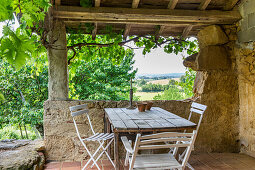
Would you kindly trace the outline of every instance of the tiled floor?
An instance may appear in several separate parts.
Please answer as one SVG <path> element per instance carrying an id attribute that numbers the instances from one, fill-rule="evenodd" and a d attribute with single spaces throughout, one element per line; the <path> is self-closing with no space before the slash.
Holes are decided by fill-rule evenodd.
<path id="1" fill-rule="evenodd" d="M 253 158 L 249 156 L 241 154 L 229 153 L 203 153 L 199 154 L 192 154 L 189 160 L 189 163 L 197 170 L 249 170 L 255 170 L 255 158 Z M 45 165 L 45 169 L 48 170 L 79 170 L 85 165 L 86 161 L 81 162 L 52 162 Z M 114 169 L 110 162 L 106 160 L 102 160 L 101 162 L 100 160 L 100 168 L 103 170 L 110 170 Z M 123 166 L 123 160 L 122 163 L 120 167 L 124 170 L 128 169 L 129 168 Z M 93 169 L 97 169 L 94 165 Z"/>

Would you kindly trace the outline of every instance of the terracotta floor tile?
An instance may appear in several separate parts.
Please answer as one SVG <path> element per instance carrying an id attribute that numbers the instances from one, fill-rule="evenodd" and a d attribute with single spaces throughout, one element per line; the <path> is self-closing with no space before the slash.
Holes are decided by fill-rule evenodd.
<path id="1" fill-rule="evenodd" d="M 63 161 L 61 170 L 81 170 L 81 162 L 64 162 Z"/>
<path id="2" fill-rule="evenodd" d="M 59 162 L 50 162 L 51 163 L 47 163 L 45 166 L 45 170 L 53 170 L 54 169 L 55 170 L 59 170 L 61 166 L 61 163 Z"/>
<path id="3" fill-rule="evenodd" d="M 62 167 L 74 167 L 79 166 L 80 167 L 81 166 L 81 162 L 63 162 L 62 165 Z"/>
<path id="4" fill-rule="evenodd" d="M 92 166 L 92 160 L 87 167 L 88 170 L 94 170 L 98 168 L 94 165 L 93 168 L 90 168 L 91 164 Z M 97 162 L 98 165 L 101 170 L 102 168 L 102 164 L 101 160 Z M 82 169 L 84 165 L 85 167 L 85 164 L 88 162 L 86 161 L 82 161 Z"/>

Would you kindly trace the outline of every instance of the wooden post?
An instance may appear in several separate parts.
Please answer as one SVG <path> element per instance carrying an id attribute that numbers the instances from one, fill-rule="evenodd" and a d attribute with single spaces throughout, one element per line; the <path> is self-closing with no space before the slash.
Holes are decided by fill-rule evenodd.
<path id="1" fill-rule="evenodd" d="M 114 156 L 116 169 L 117 170 L 121 169 L 120 168 L 119 153 L 119 134 L 120 133 L 116 132 L 114 134 L 115 139 L 113 140 L 115 140 L 114 151 Z"/>
<path id="2" fill-rule="evenodd" d="M 50 25 L 49 28 L 48 37 L 49 45 L 47 46 L 48 56 L 48 64 L 49 62 L 48 70 L 48 74 L 49 78 L 48 83 L 48 96 L 49 100 L 67 100 L 68 98 L 68 77 L 67 50 L 66 33 L 65 24 L 60 20 L 53 20 Z"/>

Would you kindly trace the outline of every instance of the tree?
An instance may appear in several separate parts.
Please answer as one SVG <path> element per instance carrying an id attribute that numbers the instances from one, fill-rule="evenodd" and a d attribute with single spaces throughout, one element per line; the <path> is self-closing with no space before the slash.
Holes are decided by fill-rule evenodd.
<path id="1" fill-rule="evenodd" d="M 38 58 L 37 61 L 28 63 L 23 67 L 21 69 L 17 69 L 8 63 L 5 58 L 0 58 L 0 89 L 5 97 L 5 101 L 0 101 L 0 128 L 6 124 L 17 124 L 21 126 L 25 126 L 26 124 L 30 124 L 35 127 L 43 134 L 42 122 L 43 112 L 43 103 L 47 98 L 48 89 L 47 86 L 48 79 L 47 73 L 48 75 L 47 65 L 43 64 L 46 60 L 46 57 L 42 58 Z"/>
<path id="2" fill-rule="evenodd" d="M 186 71 L 184 76 L 182 76 L 181 81 L 178 83 L 176 84 L 183 88 L 184 92 L 188 97 L 192 97 L 193 95 L 193 88 L 196 75 L 196 72 L 194 71 L 190 68 L 188 68 L 187 71 Z"/>
<path id="3" fill-rule="evenodd" d="M 174 85 L 172 86 L 171 86 L 166 90 L 164 91 L 162 95 L 159 94 L 152 99 L 156 100 L 179 100 L 187 98 L 185 94 L 186 93 L 181 92 L 183 91 L 176 86 Z"/>
<path id="4" fill-rule="evenodd" d="M 132 50 L 125 50 L 125 56 L 123 60 L 120 64 L 116 65 L 109 59 L 102 57 L 97 57 L 96 59 L 89 61 L 81 61 L 75 72 L 75 76 L 71 80 L 71 85 L 73 88 L 72 96 L 84 100 L 84 99 L 97 100 L 128 100 L 128 94 L 130 87 L 130 78 L 134 78 L 136 71 L 132 71 L 132 66 L 134 62 L 133 59 L 133 54 Z"/>

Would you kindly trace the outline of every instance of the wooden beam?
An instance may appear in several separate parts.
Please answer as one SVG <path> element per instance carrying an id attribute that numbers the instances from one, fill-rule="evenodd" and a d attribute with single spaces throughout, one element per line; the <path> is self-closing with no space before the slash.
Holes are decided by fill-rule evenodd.
<path id="1" fill-rule="evenodd" d="M 175 9 L 176 6 L 178 2 L 178 0 L 170 0 L 168 5 L 168 9 Z"/>
<path id="2" fill-rule="evenodd" d="M 81 20 L 99 22 L 99 21 L 103 22 L 120 23 L 131 23 L 129 22 L 139 23 L 141 22 L 149 24 L 162 25 L 175 22 L 180 23 L 186 22 L 187 23 L 213 24 L 231 24 L 240 20 L 242 15 L 237 11 L 219 11 L 211 10 L 207 11 L 189 10 L 178 10 L 156 9 L 147 9 L 113 8 L 108 7 L 90 8 L 77 7 L 65 6 L 58 6 L 58 9 L 54 10 L 53 14 L 55 18 L 60 18 L 68 20 L 73 20 L 77 19 Z"/>
<path id="3" fill-rule="evenodd" d="M 208 6 L 211 1 L 212 0 L 203 0 L 200 4 L 198 8 L 200 10 L 205 10 Z"/>
<path id="4" fill-rule="evenodd" d="M 206 27 L 204 26 L 208 26 L 211 24 L 200 23 L 182 22 L 138 22 L 138 23 L 134 21 L 125 21 L 121 22 L 120 20 L 119 24 L 126 24 L 143 25 L 143 26 L 150 25 L 158 25 L 162 26 L 177 27 L 185 27 L 192 24 L 193 25 L 198 27 L 199 26 Z M 94 23 L 94 21 L 92 20 L 73 19 L 71 20 L 67 19 L 66 21 L 64 18 L 64 23 L 70 26 L 78 26 L 82 24 L 83 23 Z M 97 23 L 108 24 L 114 24 L 115 22 L 116 21 L 110 20 L 107 21 L 103 20 L 97 20 Z"/>
<path id="5" fill-rule="evenodd" d="M 156 31 L 155 36 L 157 40 L 161 34 L 162 35 L 163 32 L 166 26 L 165 25 L 161 25 L 159 29 Z"/>
<path id="6" fill-rule="evenodd" d="M 95 0 L 95 7 L 100 7 L 100 1 L 102 0 Z"/>
<path id="7" fill-rule="evenodd" d="M 232 10 L 239 0 L 227 0 L 225 5 L 223 9 L 224 10 Z"/>
<path id="8" fill-rule="evenodd" d="M 97 29 L 97 23 L 94 24 L 94 29 L 92 31 L 92 40 L 95 40 L 96 39 Z"/>
<path id="9" fill-rule="evenodd" d="M 190 26 L 185 27 L 185 29 L 184 29 L 181 37 L 184 39 L 188 36 L 191 31 L 193 27 L 193 25 L 188 25 Z"/>
<path id="10" fill-rule="evenodd" d="M 131 25 L 129 24 L 127 24 L 125 30 L 124 35 L 123 33 L 123 38 L 126 39 L 131 29 Z"/>
<path id="11" fill-rule="evenodd" d="M 55 5 L 57 6 L 61 5 L 61 0 L 55 0 Z"/>
<path id="12" fill-rule="evenodd" d="M 140 0 L 133 0 L 132 3 L 132 8 L 138 8 L 138 7 Z"/>

